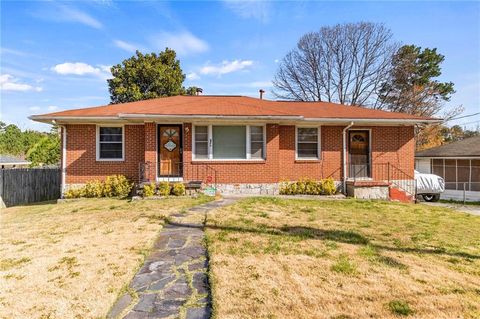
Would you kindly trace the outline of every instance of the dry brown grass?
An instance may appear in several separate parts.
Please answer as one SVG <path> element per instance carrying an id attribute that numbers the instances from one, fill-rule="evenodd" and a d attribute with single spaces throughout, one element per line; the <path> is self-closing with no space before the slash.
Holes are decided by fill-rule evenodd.
<path id="1" fill-rule="evenodd" d="M 208 200 L 203 197 L 198 199 L 184 198 L 130 202 L 126 200 L 110 199 L 88 199 L 61 204 L 43 204 L 3 209 L 0 216 L 0 318 L 93 318 L 104 317 L 120 291 L 130 280 L 147 253 L 163 224 L 163 218 L 171 213 Z"/>
<path id="2" fill-rule="evenodd" d="M 216 318 L 396 318 L 403 313 L 415 318 L 480 318 L 480 217 L 459 213 L 445 208 L 372 201 L 316 201 L 258 198 L 241 201 L 235 205 L 209 213 L 207 224 L 207 235 L 211 265 L 211 279 L 213 286 L 214 313 Z"/>

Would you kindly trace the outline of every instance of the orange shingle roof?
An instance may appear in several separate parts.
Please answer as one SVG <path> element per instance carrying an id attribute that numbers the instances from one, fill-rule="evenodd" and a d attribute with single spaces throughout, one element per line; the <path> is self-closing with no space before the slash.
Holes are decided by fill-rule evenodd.
<path id="1" fill-rule="evenodd" d="M 397 113 L 325 102 L 302 102 L 274 101 L 241 96 L 205 96 L 176 96 L 152 99 L 134 102 L 77 109 L 32 116 L 33 120 L 43 120 L 59 118 L 100 117 L 121 117 L 125 115 L 172 116 L 249 116 L 301 117 L 307 119 L 358 119 L 387 120 L 410 120 L 427 121 L 436 119 L 415 116 L 403 113 Z"/>

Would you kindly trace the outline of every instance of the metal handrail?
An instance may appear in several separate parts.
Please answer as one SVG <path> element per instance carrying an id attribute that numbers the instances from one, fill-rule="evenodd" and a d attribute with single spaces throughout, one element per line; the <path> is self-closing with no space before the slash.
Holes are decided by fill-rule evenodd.
<path id="1" fill-rule="evenodd" d="M 416 183 L 415 178 L 389 162 L 385 163 L 359 164 L 349 164 L 349 178 L 355 182 L 359 180 L 365 180 L 365 178 L 371 178 L 377 180 L 382 180 L 394 185 L 409 195 L 414 196 L 416 195 Z M 359 165 L 361 169 L 357 169 Z"/>
<path id="2" fill-rule="evenodd" d="M 188 180 L 186 181 L 199 181 L 206 184 L 213 184 L 216 189 L 217 183 L 217 170 L 211 166 L 205 163 L 199 163 L 191 164 L 187 167 L 185 162 L 169 162 L 168 174 L 164 175 L 160 175 L 161 167 L 162 163 L 144 162 L 139 163 L 139 183 L 152 182 L 149 178 L 151 175 L 151 171 L 154 167 L 158 167 L 158 176 L 162 176 L 169 182 L 177 178 L 187 176 Z M 178 168 L 175 170 L 171 169 L 174 167 Z"/>

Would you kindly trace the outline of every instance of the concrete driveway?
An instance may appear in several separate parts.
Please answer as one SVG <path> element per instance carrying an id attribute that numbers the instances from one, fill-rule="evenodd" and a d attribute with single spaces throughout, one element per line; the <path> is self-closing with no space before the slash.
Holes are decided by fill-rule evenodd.
<path id="1" fill-rule="evenodd" d="M 424 201 L 420 202 L 420 203 L 432 206 L 437 206 L 446 207 L 462 212 L 468 213 L 474 215 L 480 216 L 480 205 L 466 205 L 455 203 L 434 202 L 422 202 Z"/>

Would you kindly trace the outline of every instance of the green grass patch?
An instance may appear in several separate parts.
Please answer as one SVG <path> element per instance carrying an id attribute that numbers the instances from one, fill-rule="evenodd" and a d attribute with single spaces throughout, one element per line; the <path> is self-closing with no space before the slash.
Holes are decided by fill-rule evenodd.
<path id="1" fill-rule="evenodd" d="M 331 270 L 335 272 L 347 275 L 353 275 L 357 273 L 357 268 L 356 264 L 349 260 L 350 259 L 346 256 L 343 255 L 338 258 L 338 260 L 331 266 Z"/>
<path id="2" fill-rule="evenodd" d="M 406 301 L 402 300 L 393 300 L 388 303 L 388 307 L 391 312 L 396 315 L 403 316 L 408 316 L 414 314 L 414 311 Z"/>

